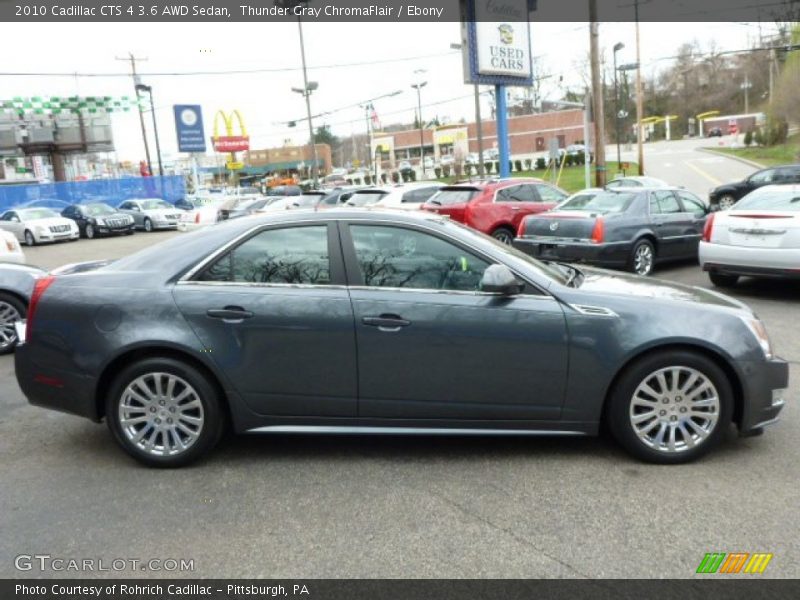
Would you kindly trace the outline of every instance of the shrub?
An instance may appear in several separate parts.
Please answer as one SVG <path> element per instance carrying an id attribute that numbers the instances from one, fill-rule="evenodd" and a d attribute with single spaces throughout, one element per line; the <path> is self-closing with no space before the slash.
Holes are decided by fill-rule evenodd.
<path id="1" fill-rule="evenodd" d="M 511 160 L 509 160 L 508 163 L 508 169 L 510 173 L 513 169 L 513 164 Z"/>
<path id="2" fill-rule="evenodd" d="M 522 170 L 522 161 L 518 159 L 514 161 L 514 165 L 515 169 L 517 172 L 521 172 Z"/>
<path id="3" fill-rule="evenodd" d="M 484 164 L 484 168 L 486 175 L 488 175 L 492 173 L 493 163 L 490 161 L 486 161 Z"/>
<path id="4" fill-rule="evenodd" d="M 388 183 L 388 181 L 389 177 L 388 177 L 387 173 L 383 172 L 385 173 L 381 173 L 381 179 L 384 184 Z"/>
<path id="5" fill-rule="evenodd" d="M 544 157 L 540 157 L 536 159 L 536 169 L 539 170 L 543 170 L 547 168 L 547 163 Z"/>
<path id="6" fill-rule="evenodd" d="M 364 184 L 367 185 L 371 185 L 372 181 L 372 177 L 369 175 L 365 175 L 364 178 Z"/>
<path id="7" fill-rule="evenodd" d="M 416 181 L 417 177 L 416 175 L 416 171 L 413 171 L 413 170 L 407 173 L 409 173 L 409 180 L 412 182 Z"/>
<path id="8" fill-rule="evenodd" d="M 526 170 L 530 171 L 532 167 L 532 160 L 529 158 L 524 160 L 525 170 Z"/>
<path id="9" fill-rule="evenodd" d="M 434 168 L 434 172 L 437 179 L 440 179 L 442 176 L 442 171 L 441 167 L 438 166 Z"/>
<path id="10" fill-rule="evenodd" d="M 764 145 L 764 136 L 762 131 L 761 128 L 757 128 L 754 135 L 754 141 L 756 144 L 760 146 Z"/>
<path id="11" fill-rule="evenodd" d="M 744 145 L 748 147 L 752 145 L 753 141 L 753 132 L 752 130 L 748 130 L 745 134 L 744 139 Z"/>
<path id="12" fill-rule="evenodd" d="M 445 165 L 443 168 L 443 173 L 444 177 L 449 177 L 451 172 L 451 169 L 449 165 Z"/>

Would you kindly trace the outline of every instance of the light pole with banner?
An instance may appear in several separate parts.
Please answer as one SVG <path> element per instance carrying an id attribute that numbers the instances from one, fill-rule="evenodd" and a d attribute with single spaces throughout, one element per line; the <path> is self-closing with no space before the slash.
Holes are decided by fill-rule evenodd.
<path id="1" fill-rule="evenodd" d="M 533 72 L 529 16 L 537 4 L 534 0 L 509 0 L 499 3 L 494 0 L 461 0 L 462 49 L 465 83 L 473 85 L 494 85 L 496 101 L 496 125 L 500 164 L 499 177 L 510 177 L 509 140 L 507 118 L 507 86 L 531 86 L 533 82 Z"/>

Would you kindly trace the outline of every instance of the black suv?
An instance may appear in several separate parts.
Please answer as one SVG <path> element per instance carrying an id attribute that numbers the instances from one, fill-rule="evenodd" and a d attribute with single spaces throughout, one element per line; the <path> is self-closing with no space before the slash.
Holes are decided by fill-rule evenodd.
<path id="1" fill-rule="evenodd" d="M 740 199 L 752 191 L 765 185 L 792 184 L 800 184 L 800 164 L 794 164 L 767 168 L 757 171 L 742 181 L 718 186 L 709 192 L 709 201 L 713 210 L 725 210 L 730 208 Z"/>

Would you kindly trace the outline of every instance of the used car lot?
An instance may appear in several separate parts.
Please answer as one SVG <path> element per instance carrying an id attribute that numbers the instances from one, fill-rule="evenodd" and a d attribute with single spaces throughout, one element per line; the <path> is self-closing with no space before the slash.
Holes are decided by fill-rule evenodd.
<path id="1" fill-rule="evenodd" d="M 0 358 L 0 449 L 9 459 L 2 464 L 0 570 L 4 576 L 15 575 L 13 560 L 22 542 L 32 550 L 93 556 L 101 546 L 105 557 L 191 554 L 200 572 L 235 576 L 280 575 L 436 577 L 633 576 L 692 577 L 700 559 L 711 548 L 749 547 L 754 539 L 776 556 L 764 576 L 797 577 L 800 572 L 795 486 L 800 470 L 787 454 L 800 443 L 800 431 L 795 404 L 800 388 L 793 378 L 781 422 L 760 438 L 736 439 L 732 431 L 718 450 L 696 464 L 675 469 L 636 464 L 605 439 L 498 439 L 261 437 L 229 439 L 200 468 L 163 472 L 142 469 L 116 452 L 106 430 L 83 420 L 30 407 L 15 384 L 11 357 Z M 731 293 L 752 306 L 765 321 L 779 354 L 793 362 L 793 371 L 800 362 L 800 326 L 786 317 L 796 306 L 798 284 L 745 280 Z M 28 262 L 48 267 L 91 259 L 118 257 L 177 234 L 165 232 L 57 247 L 35 247 L 28 251 Z M 696 264 L 686 263 L 660 269 L 658 276 L 707 288 L 711 286 Z M 630 548 L 658 560 L 630 562 Z M 242 556 L 241 547 L 282 549 Z M 129 519 L 125 514 L 142 514 L 142 504 L 149 506 L 147 519 Z M 163 533 L 179 527 L 183 535 L 173 539 Z M 238 540 L 234 547 L 217 543 L 222 537 Z M 185 528 L 187 509 L 195 525 Z M 691 535 L 676 536 L 675 531 L 692 531 Z M 747 498 L 740 503 L 720 498 Z"/>

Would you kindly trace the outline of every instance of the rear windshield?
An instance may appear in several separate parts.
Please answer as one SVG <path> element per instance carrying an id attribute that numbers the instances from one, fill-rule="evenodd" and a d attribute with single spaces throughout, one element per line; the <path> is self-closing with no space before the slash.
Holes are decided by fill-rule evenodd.
<path id="1" fill-rule="evenodd" d="M 376 203 L 382 199 L 388 193 L 379 191 L 354 193 L 347 203 L 352 206 L 360 207 Z"/>
<path id="2" fill-rule="evenodd" d="M 428 201 L 432 204 L 436 204 L 444 206 L 467 203 L 480 193 L 478 190 L 473 188 L 445 188 L 432 196 Z"/>
<path id="3" fill-rule="evenodd" d="M 582 210 L 598 193 L 579 193 L 565 200 L 561 205 L 557 206 L 557 210 Z"/>
<path id="4" fill-rule="evenodd" d="M 631 193 L 620 193 L 606 192 L 596 195 L 584 204 L 580 206 L 567 205 L 559 208 L 559 210 L 578 210 L 604 213 L 618 213 L 625 212 L 637 194 Z"/>
<path id="5" fill-rule="evenodd" d="M 754 210 L 752 209 L 800 212 L 800 190 L 782 190 L 778 191 L 768 190 L 759 190 L 741 199 L 734 207 L 737 210 Z"/>

